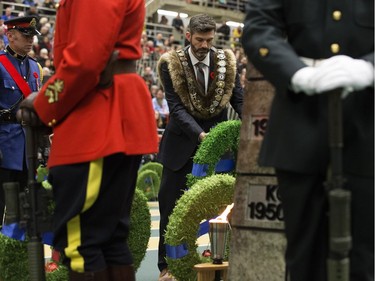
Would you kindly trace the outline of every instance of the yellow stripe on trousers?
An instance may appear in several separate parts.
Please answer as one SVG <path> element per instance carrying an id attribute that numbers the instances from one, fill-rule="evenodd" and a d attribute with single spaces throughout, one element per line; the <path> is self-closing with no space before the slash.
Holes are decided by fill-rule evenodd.
<path id="1" fill-rule="evenodd" d="M 81 244 L 81 234 L 80 219 L 80 215 L 77 215 L 67 222 L 67 232 L 68 244 L 66 249 L 65 247 L 65 253 L 68 258 L 70 258 L 70 265 L 72 270 L 78 272 L 84 272 L 84 258 L 80 254 L 77 249 Z M 86 189 L 86 196 L 83 208 L 81 212 L 82 213 L 89 209 L 94 203 L 98 197 L 102 176 L 103 162 L 103 158 L 90 162 L 88 181 Z"/>

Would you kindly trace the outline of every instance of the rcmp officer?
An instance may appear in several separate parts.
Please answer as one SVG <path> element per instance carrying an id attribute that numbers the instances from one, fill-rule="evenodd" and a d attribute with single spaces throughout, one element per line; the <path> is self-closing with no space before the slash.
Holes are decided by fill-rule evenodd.
<path id="1" fill-rule="evenodd" d="M 306 1 L 296 0 L 250 0 L 242 40 L 245 51 L 249 59 L 276 88 L 276 94 L 274 98 L 266 133 L 259 156 L 260 165 L 275 167 L 284 210 L 285 230 L 287 241 L 286 264 L 291 281 L 327 281 L 326 266 L 328 247 L 327 193 L 324 184 L 329 167 L 328 122 L 327 104 L 329 91 L 338 88 L 342 88 L 343 124 L 343 169 L 345 181 L 344 188 L 351 190 L 351 222 L 352 248 L 350 252 L 350 281 L 374 281 L 374 116 L 374 0 L 327 1 L 323 0 Z"/>
<path id="2" fill-rule="evenodd" d="M 64 263 L 69 267 L 69 280 L 128 281 L 136 280 L 132 256 L 127 244 L 129 229 L 130 213 L 137 175 L 142 155 L 157 152 L 157 131 L 149 91 L 143 79 L 136 72 L 136 60 L 141 58 L 142 52 L 140 43 L 144 23 L 145 9 L 143 0 L 98 0 L 94 1 L 80 0 L 69 1 L 61 0 L 57 12 L 54 42 L 54 60 L 56 71 L 43 86 L 39 93 L 34 93 L 21 103 L 18 117 L 31 112 L 27 109 L 34 110 L 45 125 L 52 127 L 54 135 L 48 160 L 50 182 L 53 188 L 55 204 L 53 247 L 64 254 Z"/>
<path id="3" fill-rule="evenodd" d="M 37 17 L 21 17 L 19 18 L 14 18 L 4 22 L 7 28 L 6 34 L 9 40 L 9 45 L 6 46 L 5 50 L 0 52 L 0 149 L 3 157 L 0 170 L 0 217 L 2 220 L 4 207 L 4 194 L 2 186 L 3 182 L 19 182 L 21 188 L 25 187 L 27 183 L 27 166 L 25 156 L 25 133 L 21 125 L 16 119 L 16 112 L 21 101 L 31 92 L 38 91 L 41 84 L 41 76 L 40 65 L 32 58 L 28 56 L 33 46 L 33 36 L 40 34 L 36 28 Z"/>

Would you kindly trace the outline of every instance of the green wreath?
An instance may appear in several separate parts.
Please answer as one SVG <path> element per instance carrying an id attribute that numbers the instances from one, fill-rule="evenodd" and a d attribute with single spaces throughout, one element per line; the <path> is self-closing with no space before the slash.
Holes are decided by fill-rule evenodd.
<path id="1" fill-rule="evenodd" d="M 240 135 L 241 120 L 230 120 L 228 121 L 224 121 L 220 123 L 216 126 L 212 128 L 207 136 L 204 140 L 200 145 L 192 161 L 196 164 L 207 164 L 208 166 L 207 176 L 213 175 L 215 172 L 215 168 L 217 164 L 220 160 L 223 155 L 229 151 L 236 155 L 237 153 Z M 192 186 L 196 181 L 203 178 L 194 176 L 190 173 L 187 177 L 188 177 L 188 186 Z"/>
<path id="2" fill-rule="evenodd" d="M 151 219 L 146 196 L 139 190 L 135 190 L 130 220 L 130 229 L 128 241 L 128 244 L 133 256 L 135 269 L 137 270 L 145 256 L 149 239 L 151 234 Z M 28 281 L 29 279 L 28 263 L 27 258 L 27 242 L 16 240 L 0 234 L 0 280 L 13 281 Z M 47 281 L 64 281 L 68 280 L 68 269 L 63 265 L 58 263 L 58 269 L 47 273 L 46 276 Z"/>
<path id="3" fill-rule="evenodd" d="M 155 162 L 148 162 L 140 167 L 138 171 L 138 174 L 144 171 L 145 170 L 151 170 L 156 172 L 161 179 L 163 167 L 161 163 Z"/>
<path id="4" fill-rule="evenodd" d="M 183 195 L 178 201 L 169 219 L 165 236 L 165 243 L 171 246 L 178 246 L 182 244 L 187 244 L 188 255 L 176 259 L 167 257 L 168 267 L 177 280 L 190 281 L 196 280 L 196 274 L 193 269 L 194 265 L 205 261 L 197 252 L 197 234 L 199 229 L 199 225 L 202 220 L 210 219 L 218 215 L 223 211 L 225 207 L 233 202 L 235 178 L 227 174 L 218 174 L 210 176 L 198 181 L 187 191 Z"/>
<path id="5" fill-rule="evenodd" d="M 128 244 L 132 254 L 134 262 L 134 268 L 137 270 L 144 258 L 147 250 L 148 244 L 151 234 L 151 219 L 149 207 L 147 203 L 147 198 L 141 191 L 136 189 L 133 200 L 130 219 L 130 230 L 128 240 Z"/>
<path id="6" fill-rule="evenodd" d="M 148 200 L 156 200 L 158 196 L 158 194 L 160 187 L 160 178 L 157 172 L 152 170 L 144 170 L 139 173 L 138 172 L 137 182 L 136 184 L 137 188 L 143 191 Z"/>

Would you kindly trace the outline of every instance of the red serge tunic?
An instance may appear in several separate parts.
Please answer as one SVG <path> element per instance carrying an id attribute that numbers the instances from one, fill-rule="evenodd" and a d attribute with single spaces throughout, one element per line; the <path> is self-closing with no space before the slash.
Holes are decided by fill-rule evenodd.
<path id="1" fill-rule="evenodd" d="M 93 1 L 83 0 L 60 0 L 56 21 L 56 31 L 54 41 L 54 61 L 56 72 L 45 84 L 35 100 L 34 106 L 41 120 L 47 125 L 53 127 L 54 136 L 48 163 L 50 167 L 60 165 L 91 161 L 115 153 L 125 153 L 129 155 L 140 154 L 145 154 L 157 152 L 157 133 L 153 110 L 149 91 L 143 79 L 136 73 L 114 75 L 114 85 L 106 90 L 97 88 L 100 74 L 114 49 L 119 50 L 119 59 L 138 60 L 142 54 L 140 43 L 144 21 L 145 9 L 143 0 L 129 0 L 125 1 L 107 0 L 97 0 Z"/>

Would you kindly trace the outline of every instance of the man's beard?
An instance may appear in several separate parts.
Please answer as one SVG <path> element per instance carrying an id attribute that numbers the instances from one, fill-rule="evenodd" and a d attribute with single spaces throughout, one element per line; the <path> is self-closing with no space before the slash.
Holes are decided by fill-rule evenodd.
<path id="1" fill-rule="evenodd" d="M 201 61 L 202 60 L 206 57 L 209 51 L 209 48 L 203 48 L 197 49 L 193 46 L 191 46 L 193 54 L 194 54 L 197 59 Z"/>

